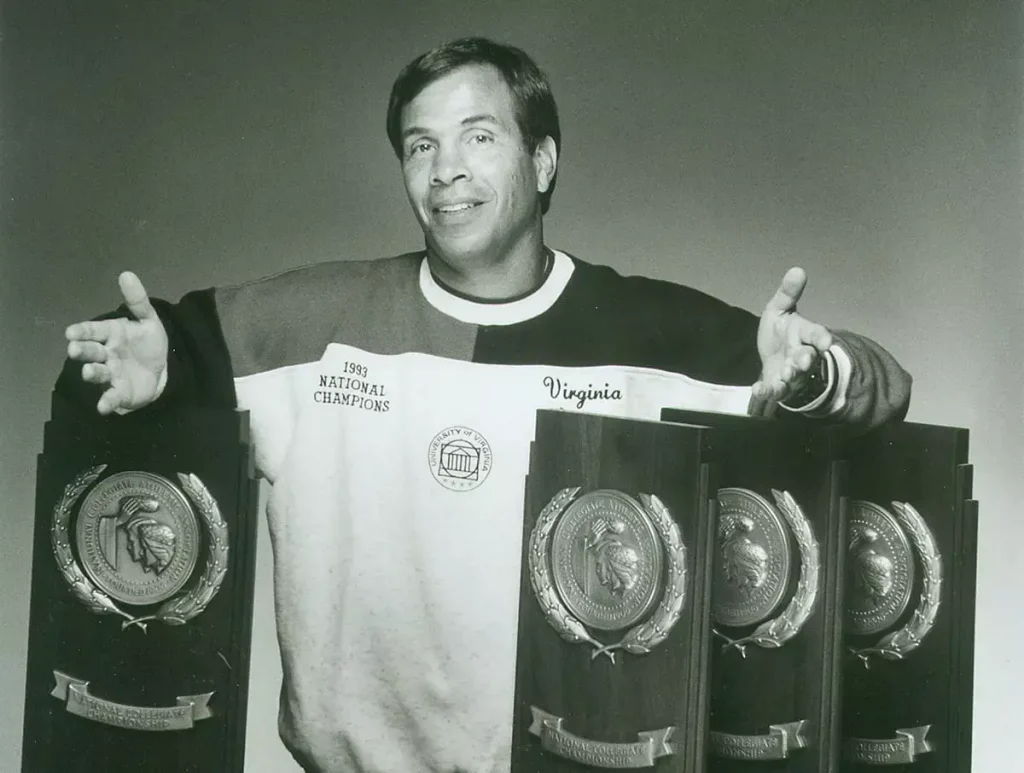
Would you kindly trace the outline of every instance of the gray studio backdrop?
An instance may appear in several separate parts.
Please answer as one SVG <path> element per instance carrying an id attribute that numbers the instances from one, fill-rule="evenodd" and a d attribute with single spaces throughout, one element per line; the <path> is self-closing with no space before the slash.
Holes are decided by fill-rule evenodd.
<path id="1" fill-rule="evenodd" d="M 464 34 L 486 34 L 527 48 L 550 74 L 562 113 L 564 142 L 558 185 L 548 223 L 548 242 L 589 260 L 692 285 L 754 310 L 764 304 L 787 266 L 800 263 L 811 275 L 803 312 L 829 324 L 856 329 L 885 343 L 916 377 L 911 420 L 969 426 L 982 511 L 976 682 L 975 770 L 1005 770 L 1018 744 L 1017 690 L 1024 681 L 1018 556 L 1022 539 L 1022 334 L 1020 14 L 1011 3 L 851 2 L 728 2 L 306 3 L 114 2 L 6 2 L 1 15 L 2 172 L 0 394 L 0 620 L 0 771 L 16 771 L 20 756 L 35 463 L 66 324 L 115 305 L 117 271 L 134 268 L 154 294 L 175 299 L 187 289 L 249 279 L 304 262 L 392 255 L 421 245 L 383 130 L 389 83 L 408 58 L 437 43 Z M 293 770 L 275 734 L 279 669 L 273 628 L 269 548 L 262 525 L 248 755 L 253 773 Z"/>

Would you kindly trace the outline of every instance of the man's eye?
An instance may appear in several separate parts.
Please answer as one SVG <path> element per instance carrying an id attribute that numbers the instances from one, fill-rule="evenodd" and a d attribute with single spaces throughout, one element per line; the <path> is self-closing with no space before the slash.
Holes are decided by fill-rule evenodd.
<path id="1" fill-rule="evenodd" d="M 493 141 L 493 139 L 489 134 L 479 133 L 471 136 L 471 141 L 478 143 L 489 143 Z"/>
<path id="2" fill-rule="evenodd" d="M 422 142 L 414 144 L 410 147 L 409 152 L 409 157 L 429 150 L 431 146 L 429 142 Z"/>

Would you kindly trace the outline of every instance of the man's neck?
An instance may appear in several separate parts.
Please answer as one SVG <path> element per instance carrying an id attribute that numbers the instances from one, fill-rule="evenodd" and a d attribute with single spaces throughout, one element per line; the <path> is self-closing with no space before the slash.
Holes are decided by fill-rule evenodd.
<path id="1" fill-rule="evenodd" d="M 548 252 L 541 241 L 519 254 L 499 260 L 482 260 L 461 264 L 446 260 L 428 248 L 427 255 L 431 271 L 439 282 L 457 293 L 472 298 L 493 301 L 509 299 L 523 296 L 538 288 L 542 284 L 547 268 Z"/>

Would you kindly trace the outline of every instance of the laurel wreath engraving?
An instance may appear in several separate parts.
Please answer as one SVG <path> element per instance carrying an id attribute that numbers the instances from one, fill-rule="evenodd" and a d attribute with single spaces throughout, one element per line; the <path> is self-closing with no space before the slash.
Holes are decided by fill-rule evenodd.
<path id="1" fill-rule="evenodd" d="M 548 550 L 552 531 L 560 515 L 580 490 L 580 486 L 560 490 L 543 509 L 536 522 L 530 538 L 528 555 L 531 583 L 538 602 L 548 622 L 564 640 L 574 644 L 585 643 L 592 645 L 591 660 L 604 653 L 615 664 L 615 650 L 622 649 L 634 655 L 646 654 L 663 641 L 680 617 L 685 598 L 686 576 L 685 551 L 678 525 L 672 518 L 664 504 L 654 495 L 640 494 L 641 502 L 657 529 L 668 557 L 668 579 L 660 602 L 648 620 L 629 630 L 620 642 L 606 645 L 592 637 L 582 622 L 572 615 L 562 602 L 554 586 L 548 561 Z"/>
<path id="2" fill-rule="evenodd" d="M 901 660 L 910 652 L 916 649 L 934 625 L 941 602 L 942 574 L 942 560 L 934 536 L 920 514 L 911 504 L 893 501 L 892 505 L 899 521 L 908 534 L 920 559 L 923 571 L 922 586 L 918 605 L 904 626 L 884 636 L 872 646 L 860 649 L 850 648 L 851 652 L 862 661 L 866 669 L 870 667 L 870 657 L 874 655 L 890 661 Z"/>
<path id="3" fill-rule="evenodd" d="M 746 647 L 752 644 L 768 649 L 780 648 L 800 631 L 811 615 L 819 594 L 820 552 L 811 525 L 798 504 L 789 492 L 781 492 L 773 489 L 772 493 L 777 506 L 785 518 L 798 544 L 801 560 L 801 569 L 796 589 L 787 606 L 778 617 L 761 623 L 751 634 L 734 640 L 714 628 L 713 633 L 725 641 L 722 652 L 734 648 L 746 659 Z"/>
<path id="4" fill-rule="evenodd" d="M 51 529 L 52 548 L 60 571 L 73 595 L 91 611 L 99 615 L 116 614 L 126 619 L 121 623 L 122 631 L 134 625 L 146 632 L 146 623 L 154 620 L 170 625 L 182 625 L 202 612 L 219 590 L 227 570 L 229 549 L 228 530 L 216 502 L 199 478 L 192 474 L 177 473 L 179 480 L 186 493 L 199 512 L 208 530 L 209 546 L 204 572 L 193 588 L 164 602 L 153 615 L 137 617 L 120 608 L 111 598 L 92 583 L 82 571 L 72 553 L 68 533 L 72 510 L 82 493 L 94 483 L 108 466 L 101 464 L 79 473 L 65 488 L 62 497 L 55 507 Z"/>

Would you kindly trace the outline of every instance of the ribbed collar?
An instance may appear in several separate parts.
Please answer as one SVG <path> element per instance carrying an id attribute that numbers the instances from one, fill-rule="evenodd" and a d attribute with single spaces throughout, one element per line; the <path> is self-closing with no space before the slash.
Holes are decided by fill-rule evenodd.
<path id="1" fill-rule="evenodd" d="M 550 270 L 539 287 L 526 295 L 507 301 L 487 301 L 475 300 L 456 293 L 439 282 L 431 273 L 426 256 L 421 262 L 419 280 L 421 291 L 428 302 L 442 313 L 467 323 L 483 325 L 511 325 L 531 319 L 545 312 L 558 300 L 568 283 L 574 271 L 573 261 L 561 251 L 553 250 L 553 262 Z"/>

